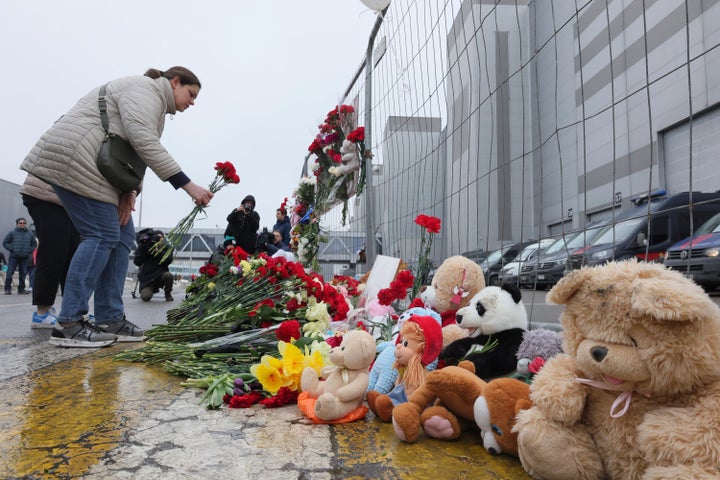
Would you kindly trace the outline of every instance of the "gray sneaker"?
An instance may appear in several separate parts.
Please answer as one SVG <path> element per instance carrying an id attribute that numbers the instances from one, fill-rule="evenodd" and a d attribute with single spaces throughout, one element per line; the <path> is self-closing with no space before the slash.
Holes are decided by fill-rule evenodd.
<path id="1" fill-rule="evenodd" d="M 123 317 L 123 319 L 117 322 L 106 324 L 96 324 L 97 327 L 103 331 L 112 334 L 117 335 L 117 342 L 140 342 L 145 340 L 145 331 Z"/>
<path id="2" fill-rule="evenodd" d="M 118 337 L 113 334 L 106 333 L 95 326 L 83 320 L 81 320 L 71 325 L 63 325 L 59 323 L 54 327 L 49 340 L 49 344 L 61 347 L 90 348 L 104 347 L 115 343 Z"/>

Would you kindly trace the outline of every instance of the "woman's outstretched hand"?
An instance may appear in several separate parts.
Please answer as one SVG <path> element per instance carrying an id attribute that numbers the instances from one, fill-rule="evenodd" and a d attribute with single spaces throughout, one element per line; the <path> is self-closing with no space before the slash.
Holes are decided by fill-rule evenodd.
<path id="1" fill-rule="evenodd" d="M 211 191 L 191 181 L 182 187 L 194 201 L 197 206 L 207 206 L 214 195 Z"/>

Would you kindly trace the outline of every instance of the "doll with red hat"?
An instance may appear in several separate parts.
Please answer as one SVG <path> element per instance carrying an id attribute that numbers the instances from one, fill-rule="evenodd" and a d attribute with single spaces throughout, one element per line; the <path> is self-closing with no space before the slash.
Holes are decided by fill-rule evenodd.
<path id="1" fill-rule="evenodd" d="M 375 390 L 368 391 L 366 399 L 369 407 L 374 414 L 384 422 L 390 422 L 392 418 L 392 411 L 396 405 L 407 402 L 407 398 L 422 384 L 429 367 L 436 361 L 442 349 L 443 343 L 442 329 L 438 321 L 431 316 L 413 315 L 401 327 L 399 341 L 395 348 L 395 362 L 394 366 L 399 372 L 395 387 L 387 394 L 381 394 Z"/>

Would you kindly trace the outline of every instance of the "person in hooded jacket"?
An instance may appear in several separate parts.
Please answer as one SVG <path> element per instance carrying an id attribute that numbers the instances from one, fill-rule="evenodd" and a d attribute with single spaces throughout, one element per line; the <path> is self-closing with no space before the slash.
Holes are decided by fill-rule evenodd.
<path id="1" fill-rule="evenodd" d="M 256 204 L 254 196 L 248 194 L 242 201 L 240 206 L 234 209 L 227 217 L 228 224 L 224 234 L 226 243 L 230 243 L 241 248 L 249 254 L 254 254 L 256 251 L 257 232 L 260 224 L 260 216 L 255 210 Z"/>

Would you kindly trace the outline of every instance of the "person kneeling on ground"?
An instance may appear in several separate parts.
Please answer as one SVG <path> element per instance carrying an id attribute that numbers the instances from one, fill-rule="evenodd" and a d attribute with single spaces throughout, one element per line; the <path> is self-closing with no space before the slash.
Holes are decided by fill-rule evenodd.
<path id="1" fill-rule="evenodd" d="M 165 241 L 163 232 L 158 230 L 146 229 L 138 232 L 137 239 L 138 246 L 135 252 L 134 260 L 134 264 L 140 267 L 138 278 L 140 289 L 140 296 L 143 301 L 149 301 L 161 288 L 164 289 L 166 301 L 173 301 L 172 292 L 174 280 L 173 274 L 169 272 L 169 266 L 173 259 L 172 253 L 163 262 L 161 259 L 164 254 L 163 250 L 154 254 L 151 250 L 153 246 L 159 242 Z"/>

